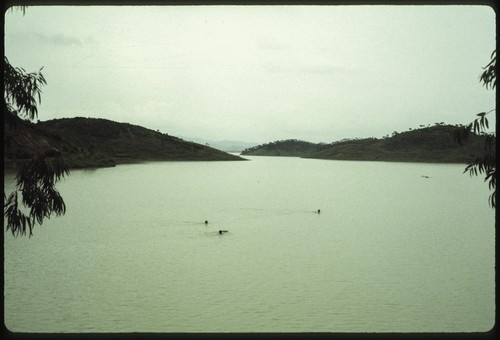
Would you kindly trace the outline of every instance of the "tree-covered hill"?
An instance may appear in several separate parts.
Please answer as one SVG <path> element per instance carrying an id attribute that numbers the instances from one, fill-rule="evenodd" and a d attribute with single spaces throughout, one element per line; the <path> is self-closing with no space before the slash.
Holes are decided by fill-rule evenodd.
<path id="1" fill-rule="evenodd" d="M 47 153 L 62 154 L 67 164 L 73 168 L 108 166 L 113 166 L 117 164 L 144 161 L 182 161 L 243 160 L 243 158 L 220 151 L 207 146 L 183 140 L 179 138 L 138 126 L 126 123 L 120 123 L 105 119 L 87 118 L 76 117 L 78 118 L 66 118 L 34 123 L 19 120 L 16 124 L 6 123 L 4 139 L 4 161 L 7 166 L 12 165 L 16 159 L 28 158 L 34 154 Z"/>
<path id="2" fill-rule="evenodd" d="M 394 132 L 392 136 L 379 139 L 375 138 L 355 139 L 346 139 L 328 144 L 318 144 L 288 140 L 261 145 L 243 151 L 242 155 L 263 155 L 276 156 L 283 155 L 310 158 L 341 160 L 401 161 L 417 162 L 467 163 L 484 152 L 484 136 L 471 135 L 469 141 L 462 147 L 453 139 L 453 132 L 458 126 L 437 124 L 435 126 L 421 128 L 400 133 Z"/>
<path id="3" fill-rule="evenodd" d="M 243 155 L 273 156 L 285 156 L 304 157 L 312 154 L 319 151 L 328 144 L 318 144 L 300 140 L 294 139 L 289 139 L 287 140 L 282 140 L 260 145 L 245 149 L 240 153 Z"/>

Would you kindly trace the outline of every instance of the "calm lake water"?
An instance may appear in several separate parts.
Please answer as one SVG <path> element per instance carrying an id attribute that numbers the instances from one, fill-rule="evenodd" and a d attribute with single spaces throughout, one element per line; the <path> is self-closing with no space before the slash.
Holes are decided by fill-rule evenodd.
<path id="1" fill-rule="evenodd" d="M 249 162 L 162 162 L 128 165 L 92 170 L 74 170 L 58 187 L 67 205 L 66 215 L 48 220 L 35 228 L 33 238 L 14 237 L 4 232 L 5 326 L 13 332 L 481 332 L 491 330 L 495 321 L 495 213 L 488 205 L 489 190 L 483 180 L 463 174 L 464 165 L 338 161 L 269 157 L 249 157 Z M 10 177 L 4 180 L 7 189 L 13 185 Z M 219 236 L 218 229 L 229 231 Z"/>

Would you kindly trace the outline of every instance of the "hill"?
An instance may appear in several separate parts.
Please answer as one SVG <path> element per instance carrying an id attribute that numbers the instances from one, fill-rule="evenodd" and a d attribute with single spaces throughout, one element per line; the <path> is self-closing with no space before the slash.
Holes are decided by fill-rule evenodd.
<path id="1" fill-rule="evenodd" d="M 244 150 L 240 153 L 243 155 L 272 156 L 281 156 L 304 157 L 308 156 L 323 149 L 327 144 L 318 144 L 295 139 L 288 139 L 255 146 Z"/>
<path id="2" fill-rule="evenodd" d="M 321 144 L 287 141 L 280 141 L 262 145 L 242 151 L 242 155 L 271 155 L 276 156 L 283 155 L 322 159 L 343 160 L 397 161 L 418 162 L 465 163 L 471 161 L 477 156 L 482 154 L 484 146 L 484 136 L 471 135 L 469 141 L 462 147 L 453 139 L 452 134 L 456 126 L 443 124 L 399 133 L 394 132 L 392 137 L 384 138 L 347 139 L 329 144 Z M 307 153 L 308 148 L 311 152 Z"/>
<path id="3" fill-rule="evenodd" d="M 66 118 L 34 123 L 20 120 L 16 123 L 8 122 L 4 119 L 5 124 L 4 147 L 4 164 L 12 166 L 16 159 L 27 158 L 34 154 L 46 153 L 62 154 L 70 168 L 113 166 L 117 164 L 146 161 L 203 161 L 226 160 L 244 160 L 243 158 L 203 145 L 183 140 L 179 138 L 145 128 L 140 126 L 103 119 L 76 117 L 78 118 Z"/>

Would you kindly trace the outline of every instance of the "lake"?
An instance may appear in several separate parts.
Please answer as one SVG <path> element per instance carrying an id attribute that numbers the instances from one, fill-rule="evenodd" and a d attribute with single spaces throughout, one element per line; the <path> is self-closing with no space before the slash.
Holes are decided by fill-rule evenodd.
<path id="1" fill-rule="evenodd" d="M 35 228 L 33 237 L 15 237 L 4 232 L 4 266 L 5 326 L 15 332 L 483 332 L 492 329 L 495 321 L 495 211 L 488 206 L 489 186 L 482 179 L 463 174 L 464 165 L 320 160 L 289 157 L 244 156 L 250 161 L 202 162 L 155 162 L 89 170 L 74 170 L 58 186 L 67 206 L 67 213 L 61 217 L 54 217 Z M 12 187 L 11 173 L 3 180 L 7 189 Z"/>

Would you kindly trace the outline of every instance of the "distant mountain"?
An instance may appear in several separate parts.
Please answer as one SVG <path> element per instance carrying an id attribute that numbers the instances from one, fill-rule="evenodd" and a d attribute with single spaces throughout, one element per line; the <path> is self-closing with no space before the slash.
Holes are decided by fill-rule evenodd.
<path id="1" fill-rule="evenodd" d="M 240 157 L 226 153 L 208 146 L 186 141 L 179 138 L 145 128 L 140 126 L 103 119 L 77 117 L 71 118 L 56 119 L 35 124 L 19 120 L 15 128 L 12 123 L 6 122 L 4 141 L 4 160 L 7 165 L 14 163 L 16 159 L 28 158 L 30 155 L 43 153 L 62 154 L 69 166 L 74 168 L 85 167 L 113 166 L 117 164 L 144 161 L 187 161 L 244 160 Z"/>
<path id="2" fill-rule="evenodd" d="M 392 137 L 383 138 L 347 139 L 329 144 L 317 144 L 294 140 L 279 141 L 257 146 L 243 151 L 241 155 L 295 156 L 309 158 L 341 160 L 399 161 L 418 162 L 466 163 L 483 154 L 485 136 L 471 135 L 468 142 L 462 147 L 453 139 L 452 134 L 456 126 L 443 124 L 399 133 L 395 132 Z"/>

